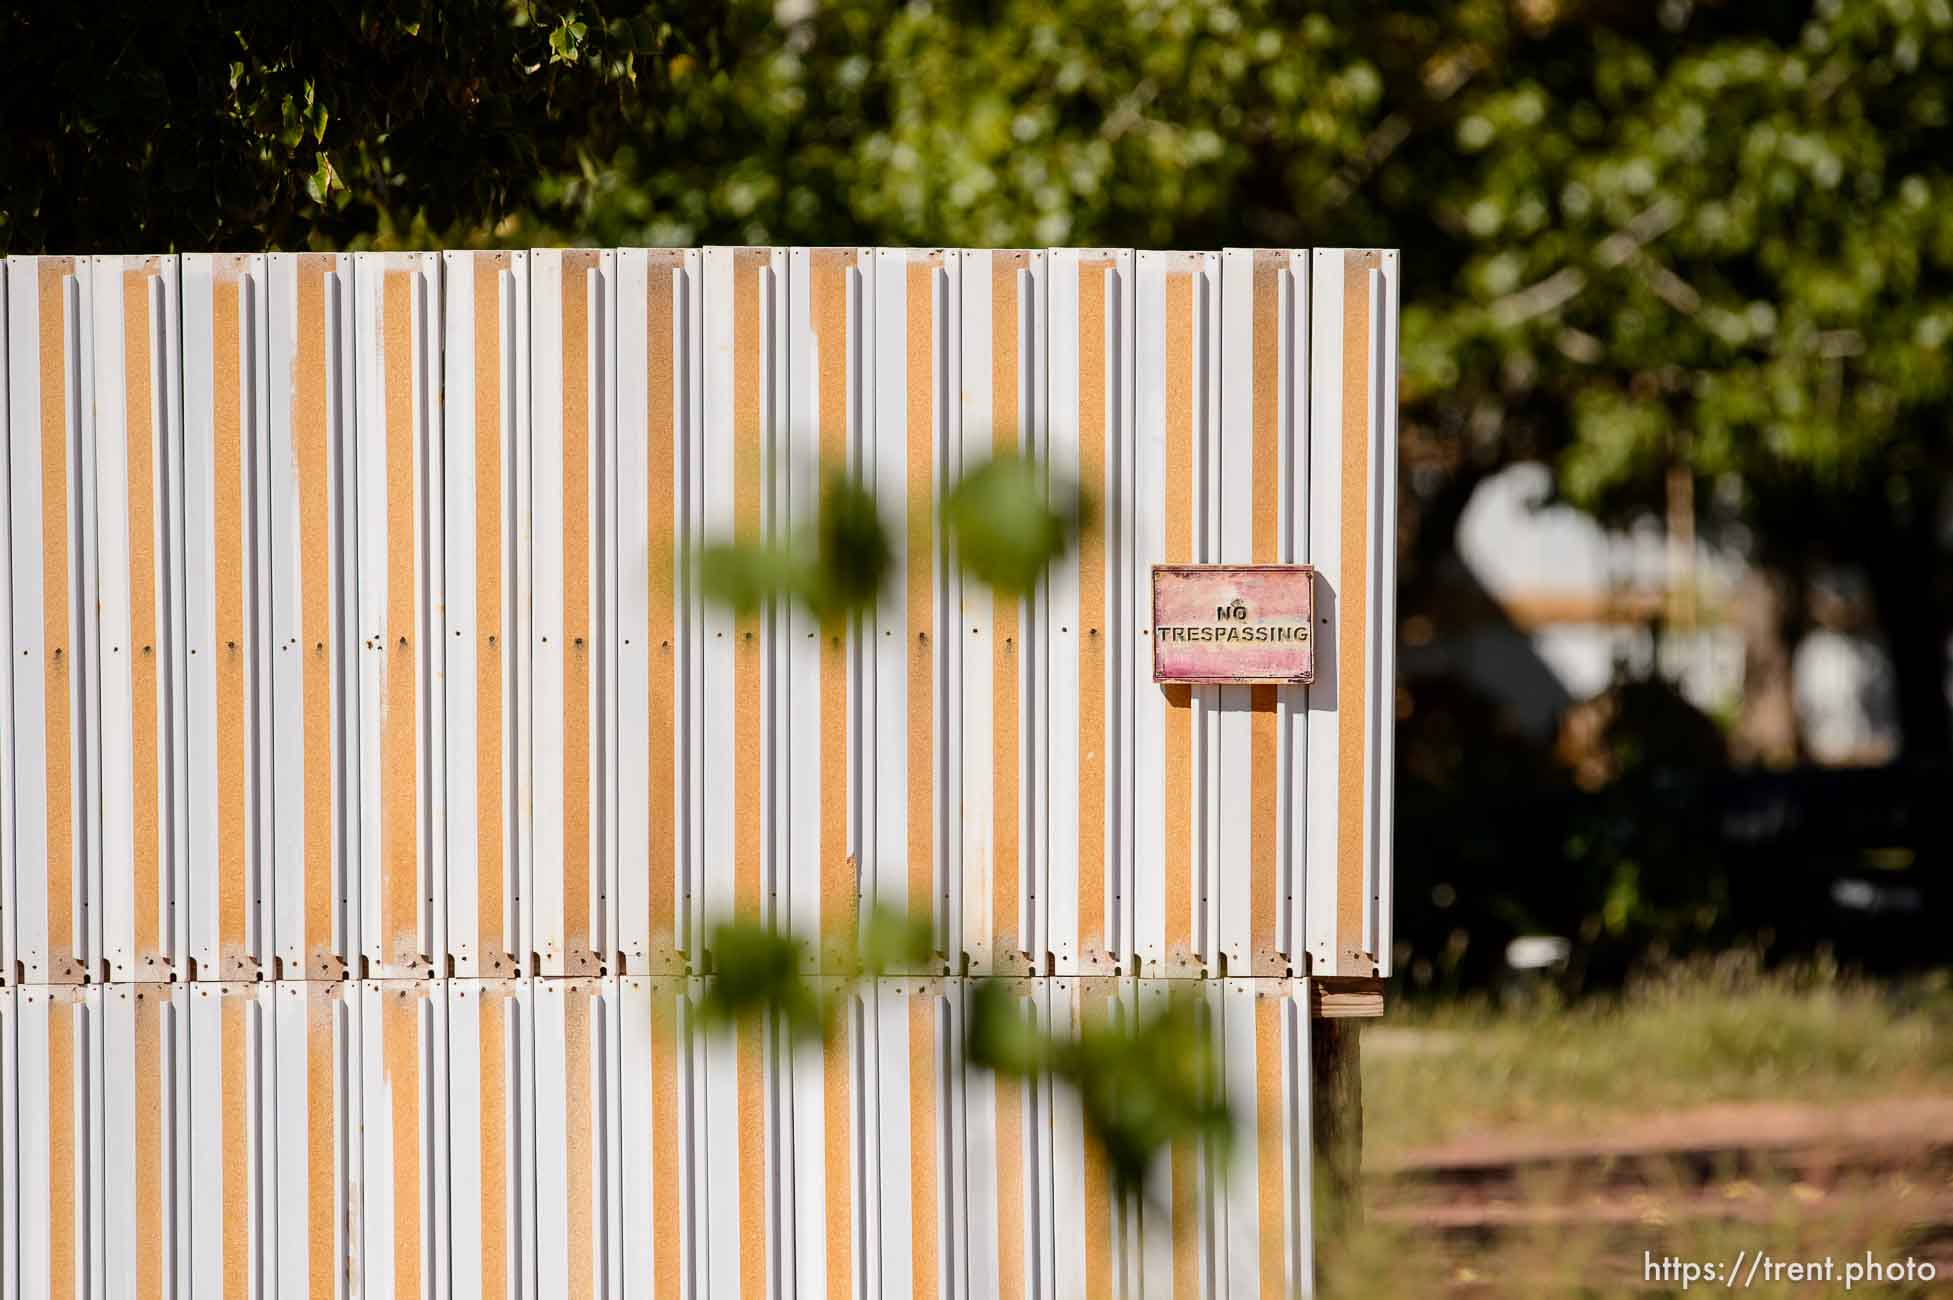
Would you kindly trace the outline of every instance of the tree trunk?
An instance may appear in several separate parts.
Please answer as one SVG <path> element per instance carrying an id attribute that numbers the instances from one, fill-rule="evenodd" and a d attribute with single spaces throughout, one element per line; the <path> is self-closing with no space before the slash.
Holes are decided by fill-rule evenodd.
<path id="1" fill-rule="evenodd" d="M 1876 612 L 1893 668 L 1902 753 L 1908 758 L 1935 757 L 1953 752 L 1953 711 L 1949 710 L 1947 691 L 1947 648 L 1950 625 L 1937 541 L 1930 529 L 1914 528 L 1887 534 L 1890 543 L 1864 560 Z"/>
<path id="2" fill-rule="evenodd" d="M 1744 642 L 1744 664 L 1741 699 L 1730 742 L 1732 756 L 1740 763 L 1780 769 L 1794 765 L 1800 757 L 1800 739 L 1793 692 L 1792 658 L 1801 619 L 1796 612 L 1800 605 L 1785 577 L 1755 568 L 1745 576 L 1733 602 L 1732 619 Z"/>

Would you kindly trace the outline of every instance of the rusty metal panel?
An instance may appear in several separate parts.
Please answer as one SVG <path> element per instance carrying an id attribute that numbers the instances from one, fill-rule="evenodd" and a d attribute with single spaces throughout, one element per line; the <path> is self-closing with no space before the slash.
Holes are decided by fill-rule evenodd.
<path id="1" fill-rule="evenodd" d="M 974 974 L 1027 974 L 1042 968 L 1041 883 L 1039 760 L 1035 758 L 1039 600 L 995 593 L 974 582 L 961 584 L 957 692 L 959 714 L 961 915 L 963 951 Z M 961 256 L 959 455 L 966 469 L 997 456 L 1038 456 L 1043 450 L 1045 405 L 1044 316 L 1047 255 L 1043 250 L 966 250 Z"/>
<path id="2" fill-rule="evenodd" d="M 437 254 L 356 254 L 353 267 L 355 356 L 354 472 L 350 495 L 356 573 L 352 620 L 356 638 L 355 840 L 358 865 L 358 930 L 362 975 L 383 979 L 422 979 L 445 967 L 445 909 L 435 904 L 446 834 L 442 673 L 445 643 L 438 615 L 444 597 L 440 470 L 440 261 Z"/>
<path id="3" fill-rule="evenodd" d="M 97 1195 L 92 1217 L 100 1244 L 101 1294 L 118 1299 L 179 1293 L 185 1264 L 181 1239 L 173 1227 L 189 1216 L 189 1170 L 179 1156 L 189 1089 L 189 1057 L 185 1049 L 183 1008 L 188 991 L 178 986 L 132 981 L 99 989 L 94 1048 L 96 1061 Z"/>
<path id="4" fill-rule="evenodd" d="M 182 990 L 187 1107 L 182 1158 L 188 1166 L 189 1199 L 181 1220 L 190 1294 L 235 1299 L 261 1292 L 269 1259 L 266 1252 L 271 1166 L 270 1134 L 263 1122 L 270 1096 L 267 1021 L 275 987 L 267 983 L 203 981 Z"/>
<path id="5" fill-rule="evenodd" d="M 1209 505 L 1219 524 L 1214 562 L 1256 564 L 1302 563 L 1308 492 L 1306 448 L 1308 255 L 1306 250 L 1234 250 L 1222 254 L 1219 458 Z M 1219 949 L 1230 973 L 1282 977 L 1304 970 L 1299 938 L 1301 830 L 1307 818 L 1296 734 L 1306 726 L 1304 688 L 1292 685 L 1222 685 L 1217 688 L 1210 763 L 1211 850 L 1222 867 L 1217 874 Z"/>
<path id="6" fill-rule="evenodd" d="M 704 937 L 712 925 L 736 913 L 776 920 L 779 824 L 775 802 L 784 749 L 773 655 L 781 610 L 771 605 L 741 613 L 709 604 L 702 610 L 699 673 L 700 727 L 692 761 L 702 776 L 691 857 L 695 892 L 694 932 Z M 713 247 L 703 250 L 703 375 L 706 395 L 700 451 L 700 536 L 705 542 L 784 536 L 784 519 L 765 483 L 783 459 L 787 410 L 786 317 L 788 249 Z"/>
<path id="7" fill-rule="evenodd" d="M 1152 631 L 1146 583 L 1154 564 L 1206 563 L 1216 557 L 1210 538 L 1220 522 L 1213 502 L 1220 408 L 1221 263 L 1214 253 L 1140 252 L 1137 257 L 1131 573 L 1138 602 L 1127 621 L 1136 636 L 1131 744 L 1133 770 L 1131 827 L 1134 936 L 1140 974 L 1188 978 L 1216 966 L 1216 924 L 1223 876 L 1208 849 L 1209 808 L 1206 796 L 1220 688 L 1200 685 L 1152 685 Z"/>
<path id="8" fill-rule="evenodd" d="M 270 1129 L 272 1208 L 265 1229 L 266 1293 L 287 1300 L 338 1300 L 358 1294 L 362 1197 L 360 1119 L 364 1077 L 360 1069 L 361 985 L 351 981 L 311 982 L 291 980 L 275 984 L 269 1007 L 272 1096 L 261 1121 Z"/>
<path id="9" fill-rule="evenodd" d="M 526 1047 L 533 1090 L 529 1137 L 534 1183 L 530 1240 L 539 1295 L 584 1300 L 609 1293 L 614 1264 L 607 1180 L 614 1167 L 606 1144 L 606 1097 L 612 1088 L 610 1031 L 615 1015 L 613 981 L 592 979 L 537 979 L 525 988 Z"/>
<path id="10" fill-rule="evenodd" d="M 447 1286 L 434 1294 L 512 1300 L 524 1294 L 527 1189 L 523 1177 L 521 1112 L 525 1109 L 520 981 L 510 980 L 453 980 L 445 982 L 447 1153 L 441 1164 L 446 1186 L 445 1242 Z"/>
<path id="11" fill-rule="evenodd" d="M 701 388 L 702 255 L 695 249 L 623 249 L 617 259 L 614 564 L 616 573 L 613 713 L 618 787 L 612 948 L 619 954 L 617 973 L 660 976 L 682 973 L 690 936 L 692 798 L 701 776 L 684 757 L 696 752 L 690 735 L 701 707 L 693 695 L 701 601 L 691 570 L 696 547 L 698 495 L 693 474 L 703 403 Z"/>
<path id="12" fill-rule="evenodd" d="M 101 951 L 111 980 L 161 981 L 170 978 L 181 942 L 172 919 L 189 911 L 177 905 L 184 891 L 183 858 L 175 850 L 171 796 L 175 726 L 170 654 L 177 641 L 170 629 L 181 569 L 174 476 L 180 459 L 182 410 L 176 390 L 182 372 L 178 260 L 174 257 L 93 258 L 94 410 L 96 426 L 99 607 L 103 653 L 99 668 L 101 765 Z"/>
<path id="13" fill-rule="evenodd" d="M 878 1257 L 883 1293 L 932 1300 L 961 1292 L 961 1224 L 955 1215 L 960 1163 L 954 1120 L 959 1097 L 961 1002 L 951 981 L 894 977 L 877 980 L 872 989 L 875 1141 L 877 1196 Z"/>
<path id="14" fill-rule="evenodd" d="M 16 990 L 0 986 L 0 1184 L 7 1188 L 8 1198 L 5 1206 L 0 1208 L 0 1300 L 17 1300 L 20 1216 L 17 1208 L 22 1185 L 18 1157 L 19 1132 L 18 1119 L 18 1094 L 20 1078 L 16 1039 Z"/>
<path id="15" fill-rule="evenodd" d="M 697 1098 L 692 1082 L 695 1057 L 694 982 L 683 979 L 626 977 L 618 981 L 616 995 L 617 1176 L 613 1184 L 618 1219 L 616 1252 L 621 1258 L 621 1294 L 631 1300 L 663 1300 L 690 1294 L 700 1274 L 693 1234 L 697 1229 L 695 1117 Z"/>
<path id="16" fill-rule="evenodd" d="M 1041 1117 L 1048 1114 L 1048 1088 L 1032 1082 L 1000 1077 L 967 1066 L 958 1077 L 957 1127 L 962 1136 L 957 1148 L 962 1160 L 959 1218 L 966 1294 L 1025 1300 L 1040 1293 L 1042 1259 L 1039 1205 L 1043 1196 Z M 1014 977 L 1008 981 L 1019 1012 L 1038 1028 L 1045 1027 L 1048 981 Z M 960 1014 L 967 1011 L 968 985 L 959 988 Z"/>
<path id="17" fill-rule="evenodd" d="M 1391 972 L 1391 865 L 1394 701 L 1396 398 L 1398 258 L 1394 250 L 1316 249 L 1312 257 L 1307 557 L 1319 574 L 1317 622 L 1324 627 L 1316 678 L 1307 696 L 1306 941 L 1315 975 L 1386 976 Z"/>
<path id="18" fill-rule="evenodd" d="M 359 1201 L 362 1276 L 358 1294 L 375 1300 L 432 1296 L 445 1272 L 445 1253 L 437 1228 L 446 1207 L 448 1060 L 444 1046 L 448 1001 L 437 981 L 365 981 L 359 984 L 360 1156 L 362 1194 Z"/>
<path id="19" fill-rule="evenodd" d="M 270 689 L 270 595 L 262 584 L 268 535 L 265 443 L 269 305 L 263 256 L 189 255 L 183 270 L 181 436 L 164 449 L 173 491 L 165 510 L 173 537 L 174 625 L 158 656 L 183 689 L 173 693 L 178 712 L 169 733 L 172 764 L 158 769 L 154 745 L 131 769 L 134 777 L 179 792 L 174 842 L 182 848 L 181 885 L 162 900 L 173 908 L 186 960 L 176 964 L 179 979 L 253 980 L 270 976 L 270 919 L 275 896 L 269 866 L 271 735 L 264 703 Z M 158 906 L 139 892 L 138 910 L 147 914 Z M 108 450 L 106 425 L 97 434 Z"/>
<path id="20" fill-rule="evenodd" d="M 783 770 L 777 792 L 784 925 L 811 941 L 805 969 L 845 970 L 861 913 L 863 809 L 872 806 L 873 786 L 859 764 L 868 751 L 864 722 L 867 699 L 858 663 L 873 650 L 859 616 L 824 625 L 802 608 L 781 611 L 781 639 L 771 669 L 787 683 L 811 687 L 785 691 L 779 716 L 784 732 Z M 864 474 L 874 416 L 876 252 L 866 247 L 792 248 L 788 257 L 786 302 L 788 391 L 785 443 L 778 465 L 782 527 L 792 535 L 806 536 L 820 526 L 822 481 L 831 473 Z"/>
<path id="21" fill-rule="evenodd" d="M 1263 1295 L 1307 1280 L 1305 975 L 1389 973 L 1396 256 L 1378 250 L 713 249 L 8 259 L 0 303 L 7 515 L 0 739 L 0 985 L 0 1159 L 11 1201 L 0 1235 L 0 1294 L 656 1296 Z M 1025 1015 L 1057 1030 L 1145 1014 L 1190 985 L 1220 1032 L 1243 1137 L 1225 1170 L 1200 1150 L 1163 1157 L 1146 1206 L 1121 1206 L 1063 1088 L 995 1079 L 961 1060 L 967 973 L 1011 977 Z M 1313 686 L 1154 686 L 1147 579 L 1154 563 L 1311 563 L 1320 647 Z M 691 567 L 701 544 L 738 536 L 788 542 L 818 526 L 827 467 L 867 483 L 891 527 L 895 574 L 873 611 L 833 627 L 782 601 L 741 614 L 704 602 Z M 1027 600 L 1002 600 L 959 574 L 932 508 L 960 472 L 1017 450 L 1044 458 L 1098 507 L 1084 541 Z M 738 911 L 811 939 L 804 968 L 840 1006 L 828 1041 L 792 1040 L 780 1024 L 701 1025 L 709 927 Z M 863 903 L 926 911 L 937 939 L 928 969 L 844 987 Z"/>
<path id="22" fill-rule="evenodd" d="M 894 571 L 880 593 L 863 641 L 862 690 L 872 724 L 864 723 L 863 769 L 873 811 L 863 813 L 862 893 L 880 905 L 930 920 L 939 955 L 960 947 L 960 840 L 948 835 L 961 756 L 955 747 L 958 696 L 947 691 L 956 660 L 955 583 L 936 516 L 936 505 L 954 477 L 958 357 L 953 345 L 960 296 L 959 255 L 956 251 L 880 249 L 875 254 L 875 365 L 871 448 L 863 453 L 863 476 L 872 484 L 895 557 Z"/>
<path id="23" fill-rule="evenodd" d="M 606 940 L 611 838 L 616 792 L 606 711 L 614 558 L 610 544 L 616 481 L 612 462 L 615 253 L 601 250 L 537 250 L 530 255 L 531 383 L 530 469 L 522 508 L 529 540 L 528 577 L 518 598 L 528 612 L 527 663 L 518 673 L 527 693 L 528 779 L 518 800 L 530 811 L 523 861 L 524 894 L 531 910 L 529 952 L 543 976 L 595 976 L 612 947 Z"/>
<path id="24" fill-rule="evenodd" d="M 516 482 L 527 416 L 527 255 L 521 252 L 443 253 L 443 503 L 445 588 L 444 705 L 446 726 L 444 898 L 436 898 L 447 937 L 444 954 L 457 978 L 507 979 L 523 971 L 518 863 L 518 805 L 515 795 L 518 700 L 515 645 L 518 541 Z"/>
<path id="25" fill-rule="evenodd" d="M 1236 1126 L 1232 1153 L 1215 1190 L 1225 1228 L 1217 1234 L 1213 1250 L 1214 1294 L 1242 1298 L 1307 1292 L 1313 1275 L 1312 1246 L 1308 1227 L 1311 1199 L 1308 1013 L 1307 980 L 1232 980 L 1213 982 L 1226 1091 Z"/>
<path id="26" fill-rule="evenodd" d="M 12 540 L 14 511 L 13 478 L 11 470 L 11 401 L 8 376 L 12 360 L 8 321 L 8 296 L 11 279 L 4 262 L 0 260 L 0 493 L 4 493 L 7 511 L 5 525 L 0 527 L 0 658 L 7 666 L 0 670 L 0 860 L 0 921 L 0 992 L 10 988 L 15 978 L 13 912 L 18 853 L 15 835 L 15 735 L 13 695 L 14 615 Z M 4 1287 L 10 1253 L 0 1246 L 0 1287 Z"/>
<path id="27" fill-rule="evenodd" d="M 1055 484 L 1073 483 L 1096 508 L 1075 549 L 1049 569 L 1044 584 L 1039 749 L 1046 805 L 1044 810 L 1047 949 L 1058 974 L 1112 975 L 1130 960 L 1133 888 L 1127 819 L 1131 808 L 1129 748 L 1124 740 L 1134 694 L 1129 638 L 1117 634 L 1133 607 L 1131 566 L 1123 561 L 1130 548 L 1134 254 L 1118 249 L 1050 250 L 1046 352 L 1049 390 L 1048 461 Z"/>
<path id="28" fill-rule="evenodd" d="M 8 1216 L 14 1234 L 9 1243 L 14 1296 L 82 1296 L 93 1278 L 88 1217 L 90 1187 L 89 1128 L 90 991 L 78 985 L 25 986 L 14 992 L 9 1043 L 8 1190 L 18 1214 Z"/>
<path id="29" fill-rule="evenodd" d="M 270 254 L 267 259 L 267 532 L 270 621 L 271 839 L 274 979 L 336 980 L 356 971 L 358 895 L 356 600 L 353 259 L 341 254 Z"/>
<path id="30" fill-rule="evenodd" d="M 20 983 L 79 983 L 88 976 L 91 956 L 89 874 L 99 806 L 92 796 L 88 767 L 96 748 L 90 733 L 93 582 L 92 332 L 89 326 L 91 266 L 87 258 L 10 256 L 6 261 L 7 299 L 9 532 L 11 644 L 13 838 L 7 912 L 13 926 L 9 978 Z"/>

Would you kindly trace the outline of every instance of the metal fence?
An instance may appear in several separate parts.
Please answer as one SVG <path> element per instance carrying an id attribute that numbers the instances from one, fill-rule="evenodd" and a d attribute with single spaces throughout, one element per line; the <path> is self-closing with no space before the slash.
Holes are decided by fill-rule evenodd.
<path id="1" fill-rule="evenodd" d="M 4 1296 L 1272 1296 L 1308 1285 L 1308 980 L 1389 974 L 1397 256 L 1386 252 L 716 248 L 6 259 L 6 508 L 0 711 L 1 1292 Z M 1064 1089 L 1000 1082 L 960 1060 L 969 976 L 1018 980 L 1026 1015 L 1061 1029 L 1088 1015 L 1133 1016 L 1187 979 L 1220 1032 L 1241 1136 L 1231 1162 L 1175 1151 L 1146 1205 L 1121 1205 Z M 1313 687 L 1154 687 L 1146 578 L 1154 562 L 1305 562 L 1317 567 L 1321 648 Z M 825 1048 L 762 1026 L 706 1031 L 692 1015 L 714 919 L 748 913 L 809 937 L 807 973 L 837 986 L 864 906 L 929 912 L 936 959 L 858 990 Z M 737 533 L 787 538 L 817 521 L 821 466 L 843 463 L 871 488 L 897 539 L 894 577 L 872 611 L 835 630 L 784 604 L 743 616 L 703 600 L 691 571 L 700 544 Z M 1013 450 L 1036 455 L 1098 504 L 1086 537 L 1027 600 L 1000 599 L 956 568 L 931 504 L 968 466 Z"/>

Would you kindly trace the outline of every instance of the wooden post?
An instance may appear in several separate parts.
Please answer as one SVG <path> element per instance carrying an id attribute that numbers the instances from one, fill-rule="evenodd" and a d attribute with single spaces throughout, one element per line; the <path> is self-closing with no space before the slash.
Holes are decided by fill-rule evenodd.
<path id="1" fill-rule="evenodd" d="M 1310 1021 L 1314 1233 L 1319 1263 L 1326 1244 L 1360 1225 L 1362 1217 L 1361 1188 L 1362 1108 L 1359 1032 L 1362 1019 L 1315 1016 Z"/>

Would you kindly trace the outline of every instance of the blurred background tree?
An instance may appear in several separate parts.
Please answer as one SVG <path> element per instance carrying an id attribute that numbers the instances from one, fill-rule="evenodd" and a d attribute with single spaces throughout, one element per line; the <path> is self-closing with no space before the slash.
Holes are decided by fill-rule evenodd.
<path id="1" fill-rule="evenodd" d="M 1937 882 L 1948 837 L 1930 791 L 1953 744 L 1946 683 L 1953 615 L 1947 338 L 1953 330 L 1953 14 L 1942 0 L 1704 1 L 1532 0 L 1286 5 L 1267 0 L 882 0 L 693 6 L 575 0 L 333 3 L 292 10 L 193 1 L 179 6 L 25 4 L 1 18 L 0 242 L 8 251 L 582 243 L 1385 245 L 1403 249 L 1402 625 L 1441 639 L 1456 620 L 1459 520 L 1487 479 L 1524 462 L 1548 467 L 1554 497 L 1613 527 L 1645 518 L 1740 554 L 1760 599 L 1743 612 L 1742 698 L 1713 719 L 1659 681 L 1627 682 L 1566 721 L 1579 753 L 1514 730 L 1478 688 L 1454 675 L 1404 680 L 1399 700 L 1404 817 L 1398 893 L 1412 966 L 1470 982 L 1492 974 L 1501 937 L 1541 928 L 1619 954 L 1789 932 L 1780 916 L 1736 904 L 1765 894 L 1802 908 L 1828 885 L 1781 887 L 1807 857 L 1817 874 L 1897 844 Z M 1857 616 L 1890 665 L 1901 764 L 1883 782 L 1838 787 L 1811 773 L 1787 665 L 1813 625 L 1819 589 L 1840 571 L 1865 593 Z M 1651 624 L 1688 627 L 1699 612 L 1684 571 Z M 1837 938 L 1813 919 L 1801 943 Z M 1797 769 L 1773 786 L 1750 770 Z"/>

